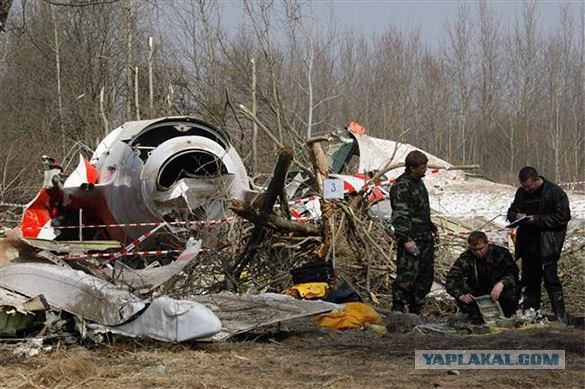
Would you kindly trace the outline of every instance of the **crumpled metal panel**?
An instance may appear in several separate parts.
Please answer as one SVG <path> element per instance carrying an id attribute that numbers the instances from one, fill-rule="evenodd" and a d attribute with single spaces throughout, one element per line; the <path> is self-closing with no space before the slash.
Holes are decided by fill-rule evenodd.
<path id="1" fill-rule="evenodd" d="M 177 300 L 165 296 L 155 299 L 141 315 L 134 320 L 116 327 L 96 326 L 91 324 L 87 326 L 99 332 L 110 332 L 126 336 L 137 337 L 146 337 L 167 342 L 179 342 L 211 336 L 216 334 L 222 329 L 222 324 L 216 315 L 203 305 L 192 301 Z"/>
<path id="2" fill-rule="evenodd" d="M 177 153 L 196 152 L 200 150 L 211 153 L 221 160 L 230 176 L 228 180 L 217 182 L 206 181 L 203 183 L 218 183 L 218 190 L 225 189 L 226 193 L 222 194 L 221 198 L 245 198 L 249 190 L 248 178 L 245 167 L 240 157 L 223 132 L 196 118 L 186 117 L 168 117 L 153 120 L 129 122 L 111 132 L 98 146 L 91 160 L 99 173 L 99 182 L 90 190 L 82 190 L 73 179 L 65 184 L 65 205 L 75 201 L 78 207 L 92 208 L 94 212 L 102 217 L 104 224 L 146 223 L 159 221 L 170 212 L 178 208 L 182 210 L 204 204 L 208 213 L 207 217 L 213 219 L 225 217 L 226 206 L 216 197 L 199 195 L 197 189 L 188 185 L 185 191 L 178 191 L 187 194 L 176 202 L 173 193 L 157 187 L 157 178 L 163 165 Z M 154 129 L 159 125 L 174 125 L 172 124 L 206 128 L 222 140 L 218 143 L 203 136 L 177 136 L 164 141 L 148 153 L 148 157 L 144 162 L 131 142 L 137 137 Z M 110 238 L 126 243 L 133 241 L 150 230 L 145 226 L 106 227 Z M 148 246 L 152 241 L 143 243 L 143 248 Z M 194 189 L 193 193 L 187 193 Z"/>
<path id="3" fill-rule="evenodd" d="M 31 298 L 26 297 L 8 290 L 0 288 L 0 306 L 7 306 L 12 308 L 16 311 L 25 314 L 30 314 L 34 311 L 44 310 L 48 308 L 44 304 L 44 298 L 42 295 Z"/>
<path id="4" fill-rule="evenodd" d="M 287 295 L 271 293 L 267 293 L 255 295 L 240 295 L 227 293 L 223 293 L 189 297 L 189 299 L 203 304 L 211 310 L 221 320 L 222 328 L 220 332 L 205 340 L 221 341 L 240 333 L 244 333 L 254 329 L 286 321 L 331 311 L 343 307 L 340 305 L 323 301 L 317 301 L 299 300 Z"/>
<path id="5" fill-rule="evenodd" d="M 123 324 L 146 307 L 145 303 L 136 296 L 122 289 L 103 280 L 87 274 L 81 271 L 46 264 L 32 263 L 22 263 L 0 269 L 0 286 L 30 297 L 43 294 L 49 305 L 87 319 L 101 324 L 113 326 Z"/>
<path id="6" fill-rule="evenodd" d="M 417 150 L 423 152 L 429 159 L 429 165 L 434 165 L 444 167 L 449 167 L 454 165 L 410 144 L 375 138 L 365 135 L 356 135 L 355 138 L 358 143 L 360 156 L 359 167 L 358 173 L 363 173 L 382 169 L 388 162 L 394 153 L 394 157 L 392 163 L 404 162 L 406 156 L 410 151 Z M 395 178 L 404 172 L 404 168 L 390 170 L 386 175 L 388 178 Z M 462 179 L 465 174 L 461 171 L 449 171 L 449 179 Z M 424 180 L 428 181 L 434 179 L 436 175 L 430 175 Z"/>
<path id="7" fill-rule="evenodd" d="M 205 152 L 215 156 L 225 167 L 229 175 L 225 176 L 182 180 L 186 184 L 184 189 L 188 192 L 193 190 L 192 202 L 200 196 L 200 200 L 191 205 L 195 208 L 208 202 L 214 198 L 228 196 L 243 199 L 249 187 L 246 170 L 239 156 L 232 147 L 226 151 L 217 143 L 207 138 L 200 136 L 185 136 L 171 139 L 164 142 L 151 152 L 140 175 L 142 194 L 146 204 L 153 213 L 165 212 L 165 204 L 159 204 L 164 199 L 171 200 L 175 195 L 172 189 L 161 191 L 156 184 L 161 168 L 171 156 L 178 155 L 185 152 Z M 221 196 L 215 195 L 210 199 L 205 193 L 210 182 L 216 187 L 215 191 L 221 193 Z M 203 185 L 199 188 L 192 184 L 200 180 Z"/>
<path id="8" fill-rule="evenodd" d="M 149 269 L 133 269 L 125 265 L 120 269 L 116 268 L 113 270 L 103 270 L 112 280 L 113 284 L 124 285 L 130 287 L 135 291 L 142 293 L 150 292 L 182 271 L 184 267 L 190 263 L 200 252 L 202 241 L 190 238 L 187 243 L 187 247 L 179 256 L 175 261 L 167 265 Z"/>

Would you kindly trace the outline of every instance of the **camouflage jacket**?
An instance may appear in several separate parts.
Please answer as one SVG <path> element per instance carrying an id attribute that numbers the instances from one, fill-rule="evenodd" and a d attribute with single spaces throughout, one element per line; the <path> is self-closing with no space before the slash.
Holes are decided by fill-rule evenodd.
<path id="1" fill-rule="evenodd" d="M 504 283 L 504 290 L 508 290 L 517 286 L 519 270 L 510 253 L 506 248 L 497 245 L 489 244 L 487 258 L 480 259 L 473 255 L 469 249 L 462 253 L 455 262 L 449 271 L 446 278 L 446 289 L 448 293 L 456 299 L 462 295 L 476 292 L 481 286 L 481 280 L 487 281 L 492 288 L 498 281 Z M 484 261 L 485 266 L 481 266 L 480 261 Z"/>
<path id="2" fill-rule="evenodd" d="M 392 210 L 392 224 L 397 239 L 404 242 L 413 239 L 431 237 L 433 232 L 436 232 L 436 226 L 431 222 L 430 215 L 430 209 L 428 192 L 422 180 L 411 176 L 406 172 L 399 176 L 390 191 L 390 198 Z"/>

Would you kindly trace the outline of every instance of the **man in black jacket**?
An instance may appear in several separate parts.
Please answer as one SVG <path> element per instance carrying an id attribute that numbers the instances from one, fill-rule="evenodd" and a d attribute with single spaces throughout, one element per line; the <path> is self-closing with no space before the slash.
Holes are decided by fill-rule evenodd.
<path id="1" fill-rule="evenodd" d="M 468 249 L 460 255 L 449 271 L 446 280 L 446 289 L 449 294 L 454 297 L 461 312 L 467 314 L 472 321 L 480 321 L 481 316 L 477 305 L 475 301 L 478 296 L 489 295 L 493 301 L 499 301 L 504 315 L 508 317 L 515 313 L 518 300 L 516 291 L 518 284 L 518 268 L 510 253 L 506 248 L 488 243 L 488 237 L 482 231 L 473 231 L 468 238 Z"/>
<path id="2" fill-rule="evenodd" d="M 522 258 L 522 284 L 524 288 L 524 308 L 540 309 L 541 285 L 543 279 L 557 320 L 566 321 L 566 317 L 562 287 L 557 272 L 557 266 L 561 253 L 566 233 L 567 225 L 571 218 L 568 198 L 566 193 L 557 185 L 545 179 L 533 168 L 528 166 L 521 169 L 519 173 L 519 179 L 521 186 L 517 191 L 514 200 L 507 213 L 508 220 L 512 222 L 525 217 L 524 221 L 520 224 L 517 231 L 515 251 L 516 259 Z"/>

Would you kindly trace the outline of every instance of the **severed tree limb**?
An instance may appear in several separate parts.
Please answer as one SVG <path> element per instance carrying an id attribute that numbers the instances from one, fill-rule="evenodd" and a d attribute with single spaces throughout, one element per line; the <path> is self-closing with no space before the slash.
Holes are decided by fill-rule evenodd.
<path id="1" fill-rule="evenodd" d="M 274 135 L 266 126 L 263 122 L 258 119 L 256 115 L 251 112 L 247 107 L 240 103 L 239 107 L 240 111 L 249 119 L 259 127 L 271 140 L 273 142 L 280 148 L 284 148 L 284 146 Z"/>
<path id="2" fill-rule="evenodd" d="M 281 207 L 280 209 L 282 217 L 287 218 L 285 219 L 289 220 L 291 219 L 290 210 L 286 190 L 283 186 L 281 193 L 280 192 L 279 196 Z"/>
<path id="3" fill-rule="evenodd" d="M 273 172 L 273 176 L 265 193 L 263 203 L 260 210 L 260 216 L 265 217 L 272 213 L 274 204 L 278 197 L 283 191 L 287 173 L 293 159 L 293 152 L 292 148 L 285 146 L 280 150 L 278 160 Z"/>
<path id="4" fill-rule="evenodd" d="M 322 193 L 323 184 L 323 180 L 328 176 L 328 160 L 326 155 L 319 141 L 317 140 L 306 144 L 308 149 L 311 162 L 312 163 L 315 176 L 314 188 L 318 193 Z"/>
<path id="5" fill-rule="evenodd" d="M 284 190 L 284 186 L 288 170 L 293 159 L 293 151 L 291 147 L 286 146 L 280 149 L 278 160 L 274 170 L 272 179 L 263 197 L 263 202 L 258 213 L 251 207 L 241 206 L 245 203 L 240 202 L 239 210 L 243 213 L 247 212 L 247 216 L 254 219 L 255 226 L 243 254 L 234 266 L 232 274 L 234 279 L 238 280 L 244 268 L 249 264 L 256 254 L 258 249 L 263 242 L 266 234 L 266 226 L 269 219 L 272 225 L 276 226 L 275 222 L 278 218 L 272 213 L 275 201 Z M 238 205 L 233 203 L 231 208 L 237 213 Z M 283 223 L 288 221 L 282 219 Z"/>
<path id="6" fill-rule="evenodd" d="M 324 139 L 320 138 L 314 138 L 307 141 L 306 146 L 308 150 L 311 163 L 312 163 L 315 177 L 314 183 L 314 188 L 317 193 L 323 194 L 322 191 L 324 179 L 328 176 L 328 159 L 320 143 Z M 333 223 L 335 210 L 335 203 L 322 199 L 321 198 L 322 221 L 322 234 L 323 242 L 316 253 L 321 259 L 325 260 L 330 250 L 333 240 L 333 235 L 334 227 Z"/>
<path id="7" fill-rule="evenodd" d="M 232 200 L 229 208 L 239 216 L 257 225 L 270 228 L 282 232 L 298 233 L 309 236 L 318 236 L 321 234 L 320 229 L 313 225 L 296 223 L 273 214 L 268 215 L 263 218 L 260 215 L 251 205 L 239 200 Z"/>

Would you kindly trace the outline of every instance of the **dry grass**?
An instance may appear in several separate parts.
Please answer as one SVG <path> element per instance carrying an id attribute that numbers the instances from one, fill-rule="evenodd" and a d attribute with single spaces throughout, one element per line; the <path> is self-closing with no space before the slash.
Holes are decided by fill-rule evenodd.
<path id="1" fill-rule="evenodd" d="M 63 348 L 27 359 L 14 359 L 8 350 L 0 351 L 0 386 L 10 388 L 236 388 L 289 388 L 354 387 L 358 388 L 431 386 L 464 387 L 555 387 L 561 384 L 565 387 L 578 387 L 582 385 L 582 372 L 585 367 L 584 339 L 583 332 L 578 330 L 557 330 L 517 331 L 491 336 L 449 336 L 408 334 L 384 336 L 365 331 L 334 332 L 312 329 L 287 335 L 276 334 L 264 341 L 245 341 L 211 344 L 170 345 L 125 341 L 109 346 L 104 345 L 91 350 L 78 346 Z M 459 376 L 450 375 L 445 371 L 414 370 L 414 349 L 565 349 L 567 358 L 567 369 L 554 371 L 523 370 L 507 371 L 498 370 L 484 371 L 461 370 Z"/>

